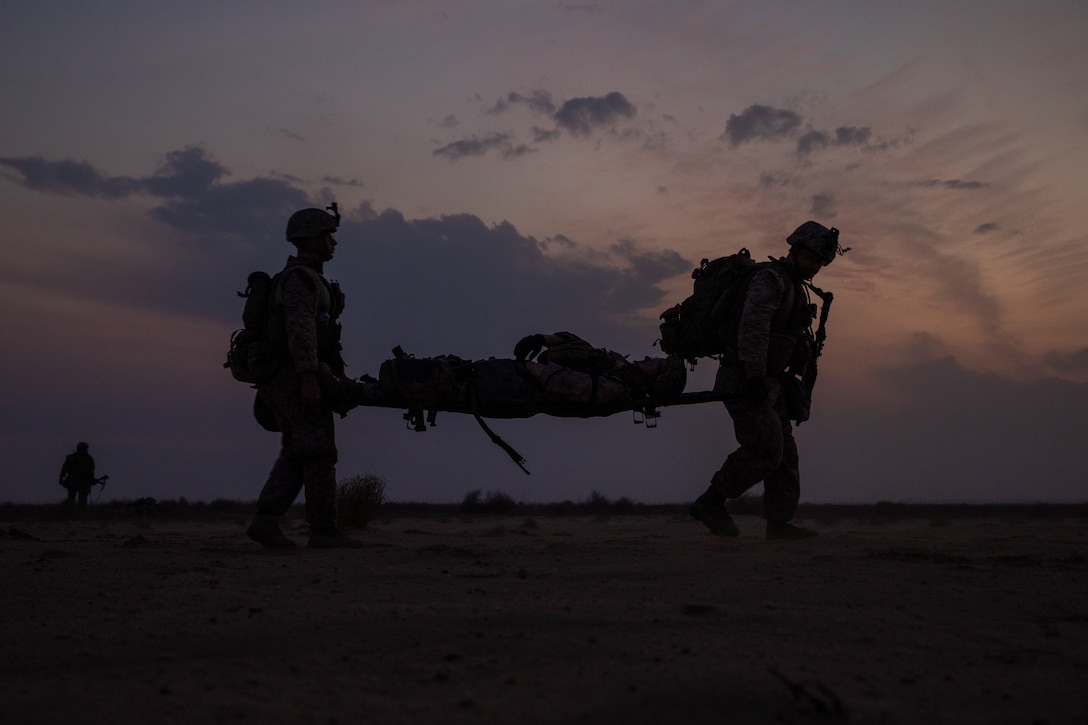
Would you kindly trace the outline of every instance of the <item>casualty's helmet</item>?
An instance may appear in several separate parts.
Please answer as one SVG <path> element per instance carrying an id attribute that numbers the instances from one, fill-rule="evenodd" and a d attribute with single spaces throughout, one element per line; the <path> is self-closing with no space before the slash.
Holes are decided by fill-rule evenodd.
<path id="1" fill-rule="evenodd" d="M 839 246 L 839 230 L 835 228 L 828 228 L 814 221 L 807 221 L 796 229 L 792 234 L 787 237 L 787 241 L 790 246 L 798 246 L 807 249 L 815 254 L 823 261 L 824 265 L 830 264 L 838 254 L 843 254 L 846 250 Z"/>
<path id="2" fill-rule="evenodd" d="M 318 208 L 308 208 L 297 211 L 289 218 L 286 228 L 286 239 L 291 242 L 295 242 L 314 237 L 319 237 L 326 233 L 334 233 L 339 227 L 339 215 L 334 215 Z"/>

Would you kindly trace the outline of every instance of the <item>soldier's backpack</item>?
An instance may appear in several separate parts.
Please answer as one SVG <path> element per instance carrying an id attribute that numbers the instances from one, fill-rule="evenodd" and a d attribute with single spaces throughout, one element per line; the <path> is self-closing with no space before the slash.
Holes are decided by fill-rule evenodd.
<path id="1" fill-rule="evenodd" d="M 755 272 L 770 262 L 753 262 L 748 249 L 742 248 L 735 254 L 711 260 L 704 259 L 691 275 L 694 281 L 693 293 L 680 303 L 664 311 L 660 316 L 660 346 L 664 352 L 684 358 L 693 365 L 698 357 L 713 357 L 735 349 L 737 328 L 748 284 Z"/>
<path id="2" fill-rule="evenodd" d="M 273 373 L 279 358 L 279 345 L 270 340 L 268 319 L 273 302 L 273 296 L 279 275 L 272 276 L 262 271 L 256 271 L 249 274 L 245 291 L 236 293 L 245 300 L 242 316 L 243 326 L 232 334 L 224 368 L 229 368 L 235 380 L 253 385 L 261 383 Z"/>

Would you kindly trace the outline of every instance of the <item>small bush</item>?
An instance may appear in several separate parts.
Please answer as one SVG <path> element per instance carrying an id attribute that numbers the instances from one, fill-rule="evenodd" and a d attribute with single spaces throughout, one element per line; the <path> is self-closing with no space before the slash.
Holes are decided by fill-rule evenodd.
<path id="1" fill-rule="evenodd" d="M 470 491 L 466 494 L 461 504 L 461 510 L 464 512 L 478 512 L 481 508 L 481 504 L 482 492 L 478 489 Z"/>
<path id="2" fill-rule="evenodd" d="M 343 480 L 339 483 L 337 504 L 339 525 L 364 528 L 377 517 L 380 509 L 385 500 L 385 481 L 381 476 L 372 474 L 354 476 Z"/>
<path id="3" fill-rule="evenodd" d="M 460 512 L 467 514 L 485 513 L 500 514 L 507 514 L 516 510 L 518 505 L 511 496 L 501 491 L 489 491 L 483 496 L 480 490 L 473 490 L 466 494 L 460 506 Z"/>

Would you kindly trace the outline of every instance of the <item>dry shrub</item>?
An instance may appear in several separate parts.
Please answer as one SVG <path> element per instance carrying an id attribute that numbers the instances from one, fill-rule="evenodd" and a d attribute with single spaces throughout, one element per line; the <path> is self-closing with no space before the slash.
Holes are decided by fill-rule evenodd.
<path id="1" fill-rule="evenodd" d="M 381 476 L 374 474 L 356 475 L 343 480 L 339 483 L 337 504 L 339 525 L 364 528 L 377 517 L 379 511 L 385 500 L 385 481 Z"/>
<path id="2" fill-rule="evenodd" d="M 510 514 L 518 508 L 518 504 L 510 495 L 500 491 L 488 491 L 485 496 L 480 490 L 473 490 L 466 494 L 459 508 L 461 513 L 470 514 L 484 513 L 499 514 Z"/>

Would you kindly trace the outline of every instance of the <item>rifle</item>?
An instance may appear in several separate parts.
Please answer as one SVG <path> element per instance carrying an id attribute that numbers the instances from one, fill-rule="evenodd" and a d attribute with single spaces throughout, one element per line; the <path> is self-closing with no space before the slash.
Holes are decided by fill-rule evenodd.
<path id="1" fill-rule="evenodd" d="M 100 485 L 101 487 L 97 495 L 95 496 L 94 501 L 96 501 L 100 498 L 101 494 L 105 487 L 105 483 L 109 478 L 108 474 L 103 476 L 96 478 L 92 484 L 92 488 L 96 484 Z"/>
<path id="2" fill-rule="evenodd" d="M 826 338 L 826 324 L 833 299 L 833 293 L 824 291 L 806 280 L 803 285 L 821 299 L 821 307 L 818 325 L 813 337 L 813 356 L 805 368 L 800 380 L 795 384 L 802 389 L 800 393 L 802 400 L 798 401 L 803 411 L 799 411 L 797 421 L 798 425 L 808 418 L 808 410 L 811 404 L 811 397 L 818 374 L 818 368 L 817 361 L 821 355 Z"/>

